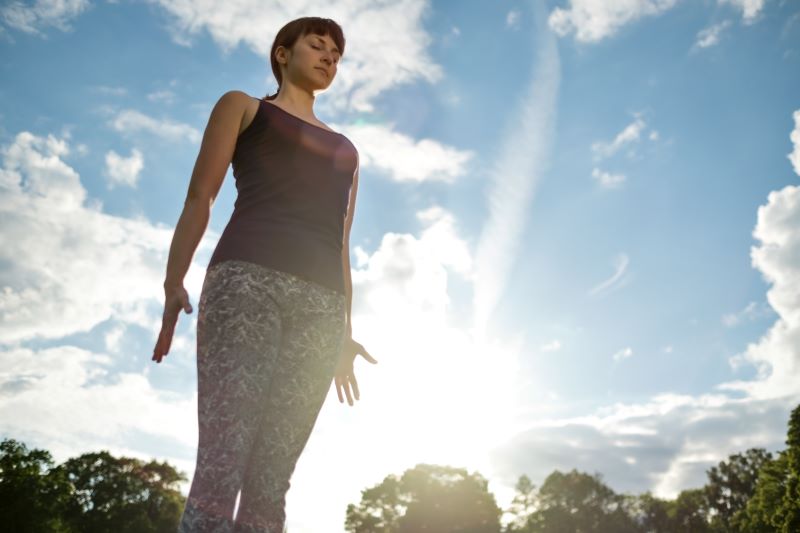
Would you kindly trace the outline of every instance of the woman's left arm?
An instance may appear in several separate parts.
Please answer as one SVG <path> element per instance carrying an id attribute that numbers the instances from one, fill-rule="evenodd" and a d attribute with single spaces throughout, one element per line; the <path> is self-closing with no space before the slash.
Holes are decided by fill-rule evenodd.
<path id="1" fill-rule="evenodd" d="M 351 312 L 352 306 L 352 278 L 350 264 L 350 255 L 349 238 L 353 220 L 356 202 L 358 183 L 358 175 L 359 169 L 357 165 L 354 175 L 349 197 L 347 212 L 344 225 L 344 234 L 342 252 L 342 260 L 346 300 L 346 336 L 352 338 Z"/>

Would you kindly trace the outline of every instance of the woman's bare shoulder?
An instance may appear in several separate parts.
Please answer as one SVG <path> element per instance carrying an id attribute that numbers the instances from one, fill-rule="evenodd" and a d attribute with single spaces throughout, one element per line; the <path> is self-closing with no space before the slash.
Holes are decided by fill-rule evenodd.
<path id="1" fill-rule="evenodd" d="M 231 113 L 235 113 L 239 123 L 239 134 L 247 128 L 254 118 L 259 106 L 259 99 L 246 93 L 243 91 L 234 89 L 226 92 L 220 97 L 220 101 L 225 100 L 231 105 L 227 106 Z"/>

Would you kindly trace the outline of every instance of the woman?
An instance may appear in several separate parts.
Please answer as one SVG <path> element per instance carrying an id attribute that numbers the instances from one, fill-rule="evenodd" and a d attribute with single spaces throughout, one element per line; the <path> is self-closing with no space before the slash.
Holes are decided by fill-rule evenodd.
<path id="1" fill-rule="evenodd" d="M 276 35 L 269 60 L 279 85 L 276 94 L 260 100 L 235 90 L 222 95 L 211 113 L 170 250 L 165 283 L 165 306 L 161 330 L 152 358 L 158 363 L 167 354 L 180 310 L 193 311 L 182 281 L 208 222 L 210 210 L 228 167 L 232 163 L 238 193 L 233 213 L 209 261 L 199 301 L 197 331 L 198 407 L 199 436 L 196 469 L 179 528 L 183 532 L 239 531 L 280 532 L 285 528 L 285 499 L 295 465 L 309 437 L 334 377 L 340 403 L 344 390 L 350 406 L 360 396 L 352 365 L 358 353 L 372 363 L 378 363 L 351 335 L 351 291 L 349 240 L 358 184 L 358 152 L 345 136 L 332 130 L 313 116 L 315 94 L 330 86 L 346 44 L 340 26 L 328 18 L 304 17 L 286 24 Z M 235 522 L 233 516 L 238 491 L 242 490 Z"/>

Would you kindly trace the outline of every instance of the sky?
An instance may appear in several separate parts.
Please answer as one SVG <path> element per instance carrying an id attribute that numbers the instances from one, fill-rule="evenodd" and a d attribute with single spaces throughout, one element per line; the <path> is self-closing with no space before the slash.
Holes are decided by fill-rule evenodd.
<path id="1" fill-rule="evenodd" d="M 196 314 L 181 313 L 170 353 L 158 366 L 151 359 L 163 312 L 163 284 L 168 250 L 211 108 L 223 93 L 237 89 L 259 98 L 276 90 L 267 55 L 279 27 L 298 16 L 329 16 L 342 26 L 347 41 L 337 77 L 315 101 L 315 116 L 350 139 L 360 153 L 359 190 L 350 240 L 353 287 L 353 335 L 379 362 L 355 361 L 361 397 L 353 407 L 339 402 L 333 385 L 296 469 L 287 498 L 288 527 L 295 533 L 342 531 L 347 503 L 359 503 L 361 491 L 422 462 L 453 466 L 484 475 L 501 508 L 508 507 L 517 478 L 526 473 L 538 486 L 553 469 L 598 472 L 615 491 L 670 496 L 705 483 L 705 469 L 749 447 L 783 450 L 789 412 L 800 400 L 800 4 L 790 0 L 687 0 L 315 1 L 242 0 L 231 2 L 39 0 L 3 2 L 0 12 L 0 433 L 51 452 L 56 463 L 92 450 L 169 462 L 192 478 L 197 445 Z M 236 192 L 230 168 L 184 282 L 195 310 L 209 257 L 232 212 Z"/>

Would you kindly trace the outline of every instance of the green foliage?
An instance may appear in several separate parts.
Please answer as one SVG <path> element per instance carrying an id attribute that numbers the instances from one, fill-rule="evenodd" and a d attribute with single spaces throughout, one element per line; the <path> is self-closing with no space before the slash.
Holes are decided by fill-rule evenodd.
<path id="1" fill-rule="evenodd" d="M 786 443 L 788 447 L 774 460 L 767 461 L 761 469 L 753 496 L 747 503 L 739 525 L 741 531 L 749 533 L 771 532 L 796 533 L 800 530 L 800 404 L 791 413 Z"/>
<path id="2" fill-rule="evenodd" d="M 712 531 L 737 531 L 748 501 L 755 491 L 757 481 L 760 470 L 771 458 L 771 454 L 760 448 L 752 448 L 741 454 L 736 454 L 729 456 L 728 460 L 721 462 L 707 472 L 708 482 L 704 488 L 711 518 Z"/>
<path id="3" fill-rule="evenodd" d="M 59 467 L 74 486 L 79 507 L 72 509 L 66 518 L 77 530 L 88 533 L 109 531 L 113 530 L 120 533 L 172 531 L 177 528 L 183 505 L 183 498 L 176 485 L 187 478 L 165 462 L 161 463 L 154 461 L 146 463 L 134 458 L 116 458 L 105 451 L 96 453 L 88 453 L 69 460 Z"/>
<path id="4" fill-rule="evenodd" d="M 562 473 L 556 470 L 546 478 L 538 494 L 537 509 L 529 518 L 525 531 L 536 532 L 569 533 L 578 532 L 612 532 L 622 533 L 639 531 L 628 511 L 625 498 L 617 494 L 603 483 L 599 474 L 590 475 L 573 470 L 567 473 Z"/>
<path id="5" fill-rule="evenodd" d="M 70 459 L 55 468 L 49 452 L 40 450 L 30 451 L 13 439 L 6 439 L 0 445 L 0 517 L 4 530 L 11 531 L 68 533 L 73 532 L 89 533 L 114 531 L 120 533 L 175 532 L 185 501 L 176 486 L 187 478 L 165 462 L 151 461 L 147 463 L 131 458 L 115 458 L 107 452 L 89 453 Z"/>
<path id="6" fill-rule="evenodd" d="M 642 530 L 651 533 L 671 533 L 676 530 L 675 522 L 676 508 L 675 502 L 654 497 L 650 492 L 646 492 L 638 497 L 634 509 L 634 515 Z"/>
<path id="7" fill-rule="evenodd" d="M 358 506 L 351 504 L 347 506 L 345 529 L 353 533 L 406 533 L 427 532 L 499 533 L 501 512 L 488 488 L 488 481 L 478 474 L 470 474 L 464 469 L 433 465 L 420 464 L 405 472 L 399 479 L 393 475 L 387 476 L 379 485 L 362 491 L 362 500 Z"/>
<path id="8" fill-rule="evenodd" d="M 67 532 L 72 531 L 60 517 L 69 504 L 71 496 L 71 489 L 66 479 L 59 473 L 53 471 L 53 461 L 48 451 L 35 449 L 29 451 L 25 445 L 13 439 L 4 439 L 0 445 L 0 521 L 5 531 L 46 532 Z"/>

